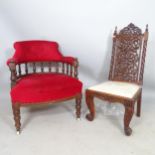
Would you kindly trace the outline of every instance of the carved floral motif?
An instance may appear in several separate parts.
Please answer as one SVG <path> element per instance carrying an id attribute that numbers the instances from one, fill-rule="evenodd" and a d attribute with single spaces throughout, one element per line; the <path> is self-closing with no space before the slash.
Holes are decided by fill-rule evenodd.
<path id="1" fill-rule="evenodd" d="M 122 81 L 135 82 L 139 81 L 142 82 L 143 79 L 142 78 L 141 74 L 143 74 L 142 70 L 145 57 L 144 58 L 146 43 L 144 42 L 144 38 L 141 29 L 131 23 L 126 27 L 121 30 L 120 31 L 118 34 L 116 30 L 115 29 L 113 43 L 114 44 L 112 58 L 110 74 L 109 78 L 112 79 Z"/>

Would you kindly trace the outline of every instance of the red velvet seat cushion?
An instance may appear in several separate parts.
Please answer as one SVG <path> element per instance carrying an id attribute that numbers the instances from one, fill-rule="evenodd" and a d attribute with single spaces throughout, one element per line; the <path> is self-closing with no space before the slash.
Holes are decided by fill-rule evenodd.
<path id="1" fill-rule="evenodd" d="M 14 45 L 15 50 L 16 50 L 14 55 L 13 58 L 17 60 L 18 63 L 26 62 L 41 61 L 47 61 L 60 60 L 62 57 L 62 55 L 58 48 L 58 43 L 50 41 L 33 40 L 31 41 L 26 41 L 16 42 Z"/>
<path id="2" fill-rule="evenodd" d="M 73 96 L 79 93 L 81 93 L 82 89 L 82 83 L 78 80 L 75 78 L 70 77 L 66 75 L 60 74 L 31 74 L 33 75 L 28 75 L 19 80 L 17 84 L 12 88 L 10 93 L 11 93 L 12 102 L 14 103 L 18 102 L 23 103 L 36 103 L 50 101 L 58 100 Z"/>

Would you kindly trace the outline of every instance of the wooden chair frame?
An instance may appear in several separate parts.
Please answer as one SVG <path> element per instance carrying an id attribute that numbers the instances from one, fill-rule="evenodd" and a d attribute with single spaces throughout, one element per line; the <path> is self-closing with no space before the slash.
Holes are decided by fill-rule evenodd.
<path id="1" fill-rule="evenodd" d="M 73 64 L 72 64 L 65 62 L 59 62 L 55 61 L 49 62 L 36 62 L 18 63 L 18 65 L 14 59 L 11 59 L 8 65 L 11 72 L 11 88 L 16 85 L 19 79 L 30 74 L 43 74 L 52 73 L 62 74 L 73 77 L 78 79 L 78 59 L 75 59 Z M 21 127 L 20 118 L 21 120 L 20 113 L 20 107 L 25 106 L 37 105 L 36 104 L 34 103 L 35 104 L 30 103 L 32 104 L 25 103 L 27 104 L 21 103 L 13 103 L 12 106 L 14 116 L 15 124 L 16 129 L 18 134 L 19 134 Z M 81 102 L 82 94 L 76 94 L 76 95 L 69 98 L 65 98 L 60 100 L 52 101 L 37 103 L 38 106 L 40 103 L 40 105 L 44 103 L 45 104 L 49 104 L 66 101 L 66 100 L 75 99 L 76 101 L 76 114 L 77 118 L 80 118 L 81 110 Z M 22 71 L 21 66 L 24 66 L 24 74 Z M 36 68 L 39 67 L 40 65 L 40 71 L 37 71 Z M 29 71 L 30 65 L 32 69 L 31 72 L 31 73 Z M 49 68 L 48 69 L 45 73 L 45 67 Z"/>
<path id="2" fill-rule="evenodd" d="M 113 42 L 112 53 L 110 69 L 109 76 L 109 80 L 114 81 L 119 81 L 126 82 L 135 83 L 141 86 L 141 87 L 137 93 L 131 99 L 106 93 L 103 93 L 87 89 L 86 92 L 86 102 L 90 113 L 86 115 L 87 120 L 91 121 L 94 119 L 95 115 L 94 97 L 100 98 L 100 99 L 115 103 L 118 102 L 124 105 L 125 109 L 124 120 L 124 131 L 127 136 L 131 135 L 132 131 L 132 130 L 129 125 L 133 115 L 134 111 L 134 106 L 137 101 L 137 116 L 140 117 L 141 111 L 142 86 L 143 82 L 143 76 L 145 59 L 146 51 L 148 36 L 148 24 L 144 33 L 142 34 L 141 30 L 133 24 L 131 23 L 126 27 L 122 29 L 118 34 L 116 26 L 113 36 Z M 127 53 L 128 55 L 128 59 L 132 58 L 131 59 L 130 61 L 124 61 L 122 65 L 122 62 L 125 57 Z M 119 60 L 115 59 L 119 58 Z"/>

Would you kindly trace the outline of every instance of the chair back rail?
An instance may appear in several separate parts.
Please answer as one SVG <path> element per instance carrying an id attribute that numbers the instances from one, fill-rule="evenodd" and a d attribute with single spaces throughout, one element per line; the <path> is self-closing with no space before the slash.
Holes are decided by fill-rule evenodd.
<path id="1" fill-rule="evenodd" d="M 72 65 L 68 63 L 62 62 L 29 62 L 17 64 L 14 62 L 9 63 L 9 67 L 11 72 L 11 87 L 12 87 L 16 84 L 17 80 L 21 78 L 30 74 L 44 74 L 51 73 L 64 74 L 68 76 L 75 77 L 73 78 L 78 78 L 78 60 L 76 59 L 74 64 Z"/>
<path id="2" fill-rule="evenodd" d="M 25 63 L 17 64 L 16 67 L 16 74 L 17 78 L 19 78 L 26 75 L 30 74 L 51 73 L 58 73 L 67 75 L 73 77 L 77 78 L 77 70 L 75 66 L 65 63 L 61 62 L 27 62 L 29 63 Z"/>

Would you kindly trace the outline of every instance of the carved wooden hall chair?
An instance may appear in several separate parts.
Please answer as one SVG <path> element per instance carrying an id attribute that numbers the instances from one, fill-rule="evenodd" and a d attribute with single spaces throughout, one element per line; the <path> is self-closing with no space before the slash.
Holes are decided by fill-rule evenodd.
<path id="1" fill-rule="evenodd" d="M 23 41 L 14 43 L 15 52 L 12 58 L 7 61 L 9 67 L 11 72 L 11 89 L 10 93 L 12 102 L 12 106 L 17 133 L 19 133 L 21 128 L 20 117 L 20 107 L 23 106 L 35 105 L 42 104 L 59 102 L 71 99 L 76 99 L 76 115 L 78 119 L 80 117 L 81 99 L 82 83 L 78 79 L 78 59 L 71 57 L 66 57 L 62 55 L 58 48 L 58 43 L 49 41 L 38 41 L 32 40 L 34 41 Z"/>
<path id="2" fill-rule="evenodd" d="M 118 32 L 117 33 L 117 28 L 115 29 L 113 37 L 113 42 L 111 62 L 110 68 L 109 77 L 108 81 L 105 82 L 91 87 L 86 90 L 86 102 L 90 113 L 86 115 L 86 118 L 90 121 L 94 120 L 95 114 L 94 97 L 95 97 L 111 102 L 118 102 L 123 104 L 125 108 L 124 121 L 124 131 L 127 136 L 131 135 L 132 131 L 130 127 L 129 126 L 131 120 L 134 112 L 134 106 L 137 101 L 137 116 L 140 116 L 141 106 L 142 87 L 143 81 L 143 75 L 145 58 L 148 36 L 148 26 L 146 26 L 146 30 L 143 34 L 141 30 L 141 29 L 137 27 L 133 24 L 129 24 L 129 25 Z"/>

